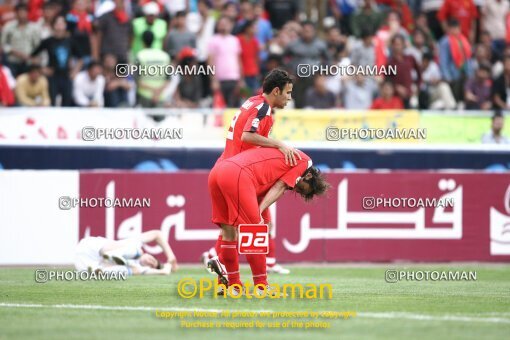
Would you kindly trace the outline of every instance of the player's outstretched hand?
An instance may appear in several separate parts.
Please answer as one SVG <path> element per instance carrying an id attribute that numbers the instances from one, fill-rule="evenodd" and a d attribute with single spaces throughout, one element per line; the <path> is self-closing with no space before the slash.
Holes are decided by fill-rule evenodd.
<path id="1" fill-rule="evenodd" d="M 287 165 L 295 166 L 297 163 L 296 156 L 300 159 L 302 159 L 300 154 L 299 153 L 295 148 L 282 144 L 279 149 L 285 156 L 285 160 Z"/>

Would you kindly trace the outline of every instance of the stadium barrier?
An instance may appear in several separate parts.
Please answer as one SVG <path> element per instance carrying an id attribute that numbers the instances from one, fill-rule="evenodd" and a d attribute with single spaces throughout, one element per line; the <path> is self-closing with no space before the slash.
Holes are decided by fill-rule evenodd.
<path id="1" fill-rule="evenodd" d="M 272 207 L 278 258 L 281 262 L 398 261 L 471 261 L 510 262 L 510 174 L 486 174 L 478 172 L 386 172 L 356 173 L 334 172 L 326 174 L 332 186 L 327 197 L 308 204 L 303 202 L 297 195 L 289 192 Z M 121 239 L 152 229 L 159 229 L 164 232 L 180 261 L 184 263 L 197 263 L 201 253 L 213 246 L 219 229 L 209 221 L 211 208 L 207 186 L 207 171 L 187 171 L 172 173 L 95 172 L 59 171 L 1 171 L 0 176 L 0 208 L 0 264 L 71 264 L 77 241 L 86 236 L 103 236 L 113 239 Z M 93 206 L 92 201 L 98 199 L 148 199 L 151 207 L 105 207 Z M 79 199 L 81 203 L 77 207 L 61 206 L 62 197 Z M 145 250 L 161 257 L 161 248 L 146 245 Z M 22 201 L 24 209 L 18 209 Z"/>
<path id="2" fill-rule="evenodd" d="M 200 141 L 222 141 L 231 124 L 232 117 L 240 110 L 236 109 L 217 110 L 209 109 L 150 109 L 134 108 L 110 109 L 75 108 L 10 108 L 0 110 L 0 142 L 28 144 L 53 143 L 60 145 L 106 145 L 115 146 L 132 145 L 167 146 L 186 145 Z M 426 129 L 426 139 L 380 139 L 368 138 L 352 141 L 341 139 L 342 143 L 381 144 L 479 144 L 483 134 L 490 130 L 491 111 L 470 111 L 466 112 L 450 111 L 382 110 L 351 111 L 338 109 L 324 110 L 308 110 L 286 109 L 276 111 L 276 122 L 271 133 L 274 138 L 295 142 L 326 141 L 326 129 L 333 126 L 342 129 Z M 184 135 L 182 139 L 176 140 L 145 141 L 139 140 L 134 143 L 128 140 L 82 141 L 82 129 L 89 126 L 101 128 L 184 128 Z M 503 135 L 510 136 L 510 124 L 505 124 Z"/>

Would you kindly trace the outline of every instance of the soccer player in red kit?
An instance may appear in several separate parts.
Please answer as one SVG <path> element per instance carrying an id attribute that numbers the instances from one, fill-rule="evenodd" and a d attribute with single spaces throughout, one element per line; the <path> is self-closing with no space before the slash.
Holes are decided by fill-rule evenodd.
<path id="1" fill-rule="evenodd" d="M 292 148 L 277 140 L 268 137 L 273 124 L 273 108 L 284 108 L 291 98 L 292 88 L 292 80 L 286 71 L 279 69 L 273 69 L 265 78 L 263 82 L 263 93 L 252 97 L 246 100 L 232 120 L 227 134 L 225 147 L 224 151 L 217 161 L 217 163 L 250 149 L 258 147 L 268 147 L 277 149 L 285 155 L 286 162 L 291 165 L 296 165 L 300 156 L 296 149 Z M 288 270 L 276 264 L 274 239 L 269 238 L 269 253 L 267 257 L 267 262 L 268 270 L 275 273 L 288 274 Z M 221 239 L 220 235 L 214 248 L 202 254 L 202 259 L 205 264 L 212 258 L 218 254 Z M 268 209 L 265 209 L 262 214 L 265 223 L 272 229 L 271 217 Z"/>
<path id="2" fill-rule="evenodd" d="M 208 184 L 212 202 L 212 222 L 221 227 L 222 231 L 221 249 L 218 256 L 209 261 L 210 268 L 219 276 L 220 280 L 230 286 L 236 284 L 242 286 L 240 278 L 237 242 L 238 233 L 237 228 L 240 224 L 258 224 L 262 222 L 261 212 L 279 199 L 286 190 L 292 190 L 299 194 L 307 201 L 312 199 L 316 195 L 321 195 L 328 189 L 329 185 L 318 170 L 312 166 L 312 161 L 304 152 L 297 151 L 301 156 L 294 167 L 287 163 L 285 155 L 275 148 L 254 148 L 217 163 L 210 172 Z M 246 254 L 252 272 L 254 285 L 267 285 L 266 254 Z"/>

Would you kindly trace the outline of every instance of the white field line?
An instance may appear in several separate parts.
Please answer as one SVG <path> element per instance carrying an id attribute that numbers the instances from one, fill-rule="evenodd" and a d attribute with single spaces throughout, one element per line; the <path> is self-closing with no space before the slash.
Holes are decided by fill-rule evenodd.
<path id="1" fill-rule="evenodd" d="M 419 314 L 403 312 L 361 312 L 356 314 L 356 317 L 366 318 L 387 319 L 401 319 L 423 321 L 443 321 L 470 322 L 501 323 L 510 324 L 510 318 L 506 318 L 501 316 L 510 316 L 510 313 L 505 312 L 501 313 L 492 312 L 485 314 L 477 314 L 477 316 L 461 315 L 449 314 L 437 315 Z M 222 309 L 185 308 L 175 307 L 160 307 L 138 306 L 115 306 L 93 305 L 57 304 L 50 305 L 40 304 L 6 303 L 0 303 L 0 308 L 42 308 L 65 309 L 99 310 L 116 311 L 145 311 L 186 312 L 222 312 Z M 232 312 L 253 312 L 257 313 L 264 312 L 277 312 L 270 310 L 229 310 Z M 481 315 L 486 315 L 491 317 L 481 317 Z M 319 313 L 324 312 L 328 311 L 320 311 Z"/>

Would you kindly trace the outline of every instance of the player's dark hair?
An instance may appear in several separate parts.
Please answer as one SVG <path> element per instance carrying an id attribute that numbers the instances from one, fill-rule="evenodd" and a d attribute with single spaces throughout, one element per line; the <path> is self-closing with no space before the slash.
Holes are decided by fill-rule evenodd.
<path id="1" fill-rule="evenodd" d="M 278 88 L 282 91 L 288 83 L 292 84 L 292 79 L 288 73 L 284 70 L 277 68 L 271 71 L 264 79 L 262 84 L 263 92 L 267 94 L 271 93 L 274 88 Z"/>
<path id="2" fill-rule="evenodd" d="M 305 201 L 309 201 L 313 199 L 317 195 L 319 196 L 324 194 L 332 186 L 328 183 L 323 175 L 320 170 L 314 167 L 308 168 L 303 177 L 303 182 L 304 181 L 309 184 L 311 189 L 310 193 L 306 194 L 301 194 Z M 304 178 L 309 172 L 313 175 L 310 179 L 304 179 Z"/>

